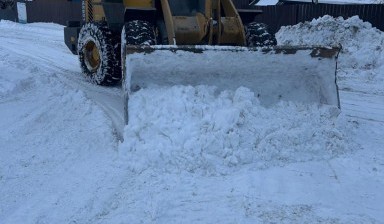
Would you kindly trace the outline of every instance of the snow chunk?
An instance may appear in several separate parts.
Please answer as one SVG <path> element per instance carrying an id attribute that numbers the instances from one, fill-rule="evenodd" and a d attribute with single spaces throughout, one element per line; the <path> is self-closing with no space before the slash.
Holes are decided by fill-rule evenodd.
<path id="1" fill-rule="evenodd" d="M 249 89 L 239 88 L 235 92 L 223 91 L 216 97 L 214 88 L 205 86 L 174 86 L 170 88 L 143 89 L 133 94 L 129 102 L 129 124 L 125 130 L 124 143 L 120 145 L 120 153 L 127 158 L 129 165 L 133 171 L 140 172 L 149 168 L 159 169 L 167 172 L 185 170 L 192 172 L 200 171 L 207 174 L 224 174 L 241 165 L 253 164 L 259 168 L 302 161 L 328 159 L 343 153 L 347 150 L 344 133 L 336 123 L 335 111 L 339 109 L 328 106 L 320 107 L 313 105 L 303 105 L 283 102 L 270 109 L 261 107 L 257 99 Z"/>

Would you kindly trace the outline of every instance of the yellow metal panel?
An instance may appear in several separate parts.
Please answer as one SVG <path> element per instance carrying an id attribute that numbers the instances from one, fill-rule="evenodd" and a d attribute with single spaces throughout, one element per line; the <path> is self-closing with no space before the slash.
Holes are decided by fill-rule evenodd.
<path id="1" fill-rule="evenodd" d="M 168 0 L 161 0 L 162 9 L 167 32 L 168 37 L 168 41 L 170 45 L 172 45 L 176 44 L 175 41 L 176 36 L 175 34 L 173 20 L 172 15 L 168 2 Z"/>
<path id="2" fill-rule="evenodd" d="M 142 7 L 146 8 L 154 6 L 153 5 L 153 0 L 124 0 L 124 3 L 125 7 Z"/>
<path id="3" fill-rule="evenodd" d="M 101 21 L 105 19 L 105 15 L 103 7 L 100 5 L 95 5 L 93 11 L 94 9 L 94 21 Z"/>
<path id="4" fill-rule="evenodd" d="M 85 10 L 85 14 L 86 22 L 97 22 L 101 21 L 105 19 L 105 15 L 104 10 L 101 3 L 101 0 L 87 0 L 84 2 Z"/>
<path id="5" fill-rule="evenodd" d="M 205 35 L 204 28 L 204 22 L 201 22 L 201 24 L 199 24 L 199 20 L 195 17 L 176 16 L 174 17 L 173 18 L 173 22 L 175 31 L 176 39 L 176 43 L 179 45 L 189 45 L 200 44 Z"/>

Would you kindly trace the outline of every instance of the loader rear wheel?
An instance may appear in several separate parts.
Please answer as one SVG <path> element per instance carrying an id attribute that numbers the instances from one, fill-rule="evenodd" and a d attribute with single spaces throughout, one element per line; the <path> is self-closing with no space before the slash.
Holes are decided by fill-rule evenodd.
<path id="1" fill-rule="evenodd" d="M 119 69 L 119 63 L 115 62 L 121 59 L 115 49 L 115 39 L 112 33 L 105 25 L 97 23 L 86 23 L 80 30 L 78 42 L 78 53 L 82 72 L 90 82 L 100 85 L 114 85 L 120 81 L 121 77 L 121 73 Z"/>
<path id="2" fill-rule="evenodd" d="M 273 34 L 269 33 L 267 25 L 263 23 L 259 23 L 254 22 L 247 24 L 245 27 L 247 46 L 252 47 L 274 46 L 277 44 L 276 38 L 275 38 Z"/>

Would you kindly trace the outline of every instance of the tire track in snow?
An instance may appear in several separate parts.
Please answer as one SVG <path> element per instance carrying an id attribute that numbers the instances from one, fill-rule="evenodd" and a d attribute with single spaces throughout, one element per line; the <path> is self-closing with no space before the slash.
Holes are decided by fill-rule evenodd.
<path id="1" fill-rule="evenodd" d="M 29 39 L 23 38 L 23 35 L 19 35 L 15 36 L 11 35 L 8 37 L 2 37 L 2 41 L 8 43 L 1 46 L 1 49 L 16 55 L 23 57 L 25 62 L 29 62 L 30 65 L 39 64 L 41 72 L 50 75 L 55 74 L 55 77 L 69 87 L 75 89 L 80 90 L 85 93 L 86 97 L 91 100 L 103 110 L 108 116 L 112 120 L 117 138 L 122 142 L 125 123 L 124 122 L 124 110 L 123 99 L 120 87 L 109 87 L 97 86 L 88 82 L 80 72 L 77 56 L 71 54 L 66 48 L 63 41 L 58 42 L 55 40 L 45 41 L 45 37 L 44 33 L 35 32 L 33 38 Z M 33 43 L 24 48 L 16 48 L 13 46 L 29 41 Z M 52 58 L 52 55 L 56 55 L 57 57 Z"/>

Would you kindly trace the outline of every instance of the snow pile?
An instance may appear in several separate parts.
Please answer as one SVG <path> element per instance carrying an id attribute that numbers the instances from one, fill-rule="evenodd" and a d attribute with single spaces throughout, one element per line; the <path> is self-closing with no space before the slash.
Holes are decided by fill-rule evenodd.
<path id="1" fill-rule="evenodd" d="M 200 171 L 210 174 L 226 174 L 230 168 L 252 163 L 259 168 L 265 168 L 269 166 L 282 165 L 293 162 L 328 159 L 345 152 L 348 148 L 344 134 L 340 128 L 347 124 L 338 125 L 339 119 L 335 118 L 339 109 L 332 107 L 323 107 L 286 103 L 281 103 L 269 109 L 260 106 L 258 101 L 254 94 L 245 88 L 239 88 L 235 92 L 223 91 L 220 95 L 215 96 L 215 89 L 207 86 L 175 86 L 168 89 L 143 89 L 133 94 L 129 102 L 129 124 L 125 130 L 124 142 L 120 147 L 120 152 L 127 157 L 132 170 L 140 172 L 150 167 L 166 171 L 179 170 L 186 170 L 192 172 Z"/>
<path id="2" fill-rule="evenodd" d="M 293 26 L 282 27 L 276 35 L 277 40 L 279 45 L 320 45 L 333 46 L 341 44 L 342 48 L 339 58 L 339 64 L 338 77 L 339 85 L 342 89 L 347 88 L 352 88 L 363 92 L 384 93 L 382 86 L 384 83 L 384 55 L 383 51 L 384 41 L 384 33 L 377 29 L 372 27 L 370 23 L 362 21 L 357 15 L 346 20 L 341 17 L 335 18 L 329 16 L 325 16 L 320 18 L 312 20 L 311 22 L 300 23 Z M 355 83 L 361 83 L 358 85 Z"/>
<path id="3" fill-rule="evenodd" d="M 380 30 L 373 28 L 371 24 L 367 22 L 364 22 L 357 16 L 352 17 L 345 20 L 342 17 L 336 18 L 329 16 L 325 16 L 318 19 L 315 19 L 310 22 L 300 23 L 294 26 L 282 27 L 276 35 L 277 38 L 280 45 L 319 45 L 334 46 L 340 44 L 343 46 L 342 53 L 349 54 L 348 60 L 352 60 L 350 63 L 356 68 L 367 69 L 382 66 L 384 62 L 384 57 L 382 53 L 384 44 L 384 35 Z"/>

